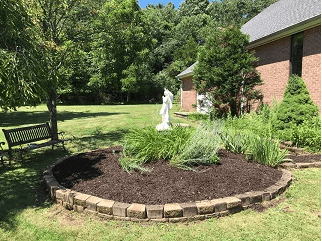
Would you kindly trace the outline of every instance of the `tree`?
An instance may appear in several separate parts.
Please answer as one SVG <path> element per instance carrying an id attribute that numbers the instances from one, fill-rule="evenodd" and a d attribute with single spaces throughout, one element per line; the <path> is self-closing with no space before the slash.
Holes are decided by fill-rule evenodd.
<path id="1" fill-rule="evenodd" d="M 276 121 L 273 122 L 275 130 L 281 130 L 291 128 L 292 124 L 297 125 L 301 124 L 307 119 L 311 119 L 314 117 L 319 115 L 318 108 L 313 102 L 307 89 L 306 85 L 303 80 L 303 79 L 296 75 L 292 75 L 289 80 L 284 93 L 282 102 L 280 104 L 277 110 Z"/>
<path id="2" fill-rule="evenodd" d="M 206 39 L 205 45 L 200 48 L 198 56 L 198 63 L 194 70 L 194 77 L 193 79 L 197 89 L 201 93 L 207 93 L 212 97 L 214 106 L 218 106 L 220 104 L 228 105 L 232 116 L 239 115 L 243 112 L 241 105 L 245 100 L 250 98 L 255 99 L 259 97 L 255 87 L 261 84 L 262 82 L 258 73 L 255 69 L 255 64 L 258 60 L 253 53 L 249 53 L 246 47 L 249 43 L 249 38 L 236 27 L 229 27 L 225 29 L 218 29 Z"/>
<path id="3" fill-rule="evenodd" d="M 218 23 L 223 27 L 231 25 L 241 25 L 245 23 L 258 14 L 273 3 L 278 0 L 223 0 L 221 1 L 215 1 L 211 2 L 208 8 L 208 14 Z"/>
<path id="4" fill-rule="evenodd" d="M 0 1 L 0 32 L 1 36 L 0 43 L 0 107 L 6 110 L 15 108 L 24 105 L 35 105 L 40 102 L 41 98 L 44 93 L 43 87 L 43 80 L 45 73 L 42 68 L 41 49 L 37 44 L 38 42 L 35 26 L 22 1 L 16 0 Z"/>
<path id="5" fill-rule="evenodd" d="M 209 5 L 209 0 L 186 0 L 180 4 L 179 13 L 181 17 L 185 16 L 189 17 L 194 16 L 201 14 L 205 14 L 207 12 L 207 8 Z"/>
<path id="6" fill-rule="evenodd" d="M 125 92 L 128 100 L 131 93 L 139 92 L 140 87 L 146 78 L 145 74 L 150 71 L 142 71 L 150 68 L 151 60 L 150 51 L 153 45 L 151 37 L 147 34 L 147 30 L 142 18 L 142 12 L 136 0 L 111 0 L 105 4 L 97 22 L 97 32 L 93 46 L 92 55 L 93 63 L 92 61 L 93 73 L 91 83 L 102 87 L 106 93 L 110 95 L 112 99 L 120 99 L 119 97 L 122 92 Z"/>

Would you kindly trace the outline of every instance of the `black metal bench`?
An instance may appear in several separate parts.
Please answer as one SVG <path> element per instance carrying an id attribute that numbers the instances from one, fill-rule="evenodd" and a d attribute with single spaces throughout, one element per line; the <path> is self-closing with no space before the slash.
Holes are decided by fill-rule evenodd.
<path id="1" fill-rule="evenodd" d="M 52 146 L 52 149 L 56 145 L 61 143 L 64 150 L 66 150 L 64 144 L 64 139 L 59 139 L 57 140 L 53 139 L 53 134 L 48 122 L 43 124 L 25 127 L 6 130 L 2 129 L 8 144 L 9 150 L 8 149 L 9 158 L 12 159 L 13 152 L 12 147 L 17 146 L 21 147 L 16 151 L 20 152 L 22 159 L 22 153 L 28 151 L 48 146 Z M 33 142 L 41 141 L 44 140 L 49 140 L 38 144 Z M 29 144 L 27 147 L 23 147 L 24 144 Z M 62 132 L 57 134 L 64 134 Z M 0 145 L 1 147 L 1 142 Z"/>

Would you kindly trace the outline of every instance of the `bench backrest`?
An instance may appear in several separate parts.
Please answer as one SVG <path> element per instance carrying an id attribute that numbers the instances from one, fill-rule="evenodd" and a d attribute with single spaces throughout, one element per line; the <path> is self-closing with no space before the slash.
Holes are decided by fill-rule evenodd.
<path id="1" fill-rule="evenodd" d="M 3 131 L 9 147 L 20 145 L 24 144 L 38 141 L 47 139 L 52 138 L 52 132 L 48 123 L 44 123 L 46 124 L 35 125 L 37 126 L 31 126 L 7 130 L 3 129 Z"/>

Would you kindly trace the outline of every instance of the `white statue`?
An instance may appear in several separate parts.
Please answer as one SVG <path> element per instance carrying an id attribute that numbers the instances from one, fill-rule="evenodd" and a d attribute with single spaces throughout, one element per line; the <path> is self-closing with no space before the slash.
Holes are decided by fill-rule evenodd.
<path id="1" fill-rule="evenodd" d="M 165 89 L 164 92 L 163 100 L 163 104 L 161 109 L 159 113 L 162 117 L 162 123 L 156 126 L 156 128 L 158 131 L 167 130 L 171 130 L 170 117 L 169 112 L 172 107 L 173 97 L 173 95 L 169 90 Z"/>

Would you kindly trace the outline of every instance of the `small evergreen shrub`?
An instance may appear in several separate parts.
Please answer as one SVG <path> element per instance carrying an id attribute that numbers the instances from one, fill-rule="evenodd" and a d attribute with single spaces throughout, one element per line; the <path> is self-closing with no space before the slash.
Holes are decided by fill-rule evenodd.
<path id="1" fill-rule="evenodd" d="M 289 80 L 283 96 L 283 99 L 278 108 L 277 112 L 276 119 L 273 124 L 274 128 L 277 130 L 289 129 L 291 124 L 299 125 L 303 123 L 305 119 L 314 117 L 319 115 L 318 108 L 313 102 L 310 96 L 303 79 L 293 74 Z"/>

